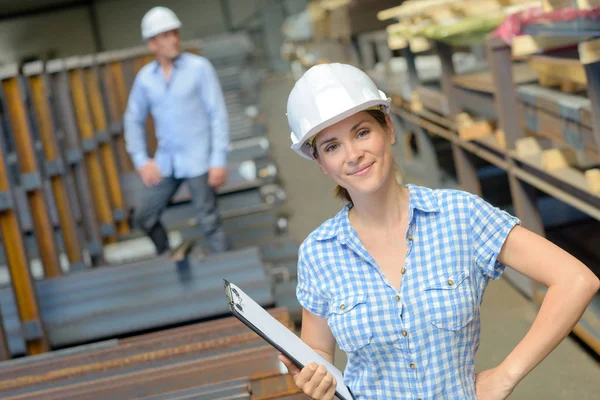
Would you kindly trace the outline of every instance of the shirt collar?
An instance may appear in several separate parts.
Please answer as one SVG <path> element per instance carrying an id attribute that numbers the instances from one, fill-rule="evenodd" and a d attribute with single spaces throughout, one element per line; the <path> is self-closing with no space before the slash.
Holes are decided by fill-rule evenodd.
<path id="1" fill-rule="evenodd" d="M 182 66 L 184 58 L 183 55 L 185 54 L 182 52 L 174 61 L 174 68 L 176 69 Z M 155 59 L 151 62 L 153 63 L 152 68 L 152 72 L 156 73 L 160 71 L 160 66 L 159 62 Z"/>
<path id="2" fill-rule="evenodd" d="M 331 221 L 331 223 L 319 229 L 313 236 L 315 240 L 327 240 L 336 237 L 342 243 L 346 243 L 353 231 L 348 215 L 349 211 L 352 207 L 352 203 L 347 203 L 344 207 Z M 428 188 L 407 184 L 406 186 L 409 190 L 409 209 L 416 209 L 423 212 L 430 213 L 434 213 L 439 211 L 439 207 L 436 195 L 433 190 Z"/>

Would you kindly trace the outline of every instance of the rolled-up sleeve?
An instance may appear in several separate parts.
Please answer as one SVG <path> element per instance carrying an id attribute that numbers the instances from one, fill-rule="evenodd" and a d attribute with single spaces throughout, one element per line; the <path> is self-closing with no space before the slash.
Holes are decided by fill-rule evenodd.
<path id="1" fill-rule="evenodd" d="M 302 245 L 299 250 L 298 269 L 298 282 L 296 290 L 297 298 L 302 307 L 314 314 L 322 318 L 326 318 L 328 311 L 328 300 L 323 294 L 317 283 L 316 275 L 314 267 L 309 261 L 310 246 Z"/>
<path id="2" fill-rule="evenodd" d="M 144 125 L 147 119 L 149 111 L 149 103 L 146 94 L 142 85 L 139 73 L 134 82 L 128 101 L 126 112 L 124 118 L 124 132 L 126 144 L 126 149 L 131 158 L 136 169 L 142 167 L 149 159 L 147 151 L 145 130 Z"/>
<path id="3" fill-rule="evenodd" d="M 499 279 L 503 272 L 506 266 L 501 263 L 497 259 L 506 239 L 513 228 L 520 223 L 519 219 L 500 209 L 493 206 L 479 197 L 472 194 L 470 205 L 470 218 L 471 240 L 473 259 L 475 264 L 481 271 L 483 275 L 489 279 Z"/>
<path id="4" fill-rule="evenodd" d="M 202 100 L 208 116 L 210 124 L 211 148 L 209 162 L 209 167 L 219 167 L 224 168 L 227 164 L 227 156 L 229 141 L 229 124 L 227 111 L 225 102 L 218 76 L 214 68 L 207 59 L 202 69 L 201 84 L 203 89 L 201 91 Z"/>

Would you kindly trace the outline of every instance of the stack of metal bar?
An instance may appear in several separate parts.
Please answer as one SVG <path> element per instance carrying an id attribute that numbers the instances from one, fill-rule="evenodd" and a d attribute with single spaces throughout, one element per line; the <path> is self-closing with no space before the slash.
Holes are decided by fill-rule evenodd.
<path id="1" fill-rule="evenodd" d="M 300 393 L 290 376 L 286 374 L 277 358 L 277 351 L 268 345 L 258 336 L 232 317 L 125 339 L 113 340 L 32 357 L 0 363 L 0 396 L 5 399 L 119 399 L 193 399 L 272 399 L 299 400 L 308 398 Z M 289 328 L 293 327 L 286 310 L 279 308 L 270 310 L 272 316 Z"/>
<path id="2" fill-rule="evenodd" d="M 269 156 L 269 145 L 256 103 L 258 78 L 243 74 L 244 52 L 240 47 L 217 45 L 212 57 L 209 44 L 205 55 L 214 62 L 227 100 L 232 135 L 228 184 L 219 191 L 220 210 L 234 250 L 218 255 L 206 255 L 206 244 L 194 217 L 185 186 L 175 197 L 164 218 L 171 235 L 179 236 L 181 243 L 192 243 L 175 262 L 170 256 L 156 257 L 127 221 L 140 182 L 125 150 L 122 119 L 135 73 L 151 59 L 144 48 L 28 64 L 21 72 L 13 65 L 0 70 L 0 226 L 5 246 L 0 257 L 10 273 L 0 277 L 5 285 L 0 288 L 0 359 L 30 356 L 0 364 L 0 391 L 2 398 L 234 398 L 302 398 L 288 376 L 283 375 L 275 350 L 242 325 L 231 320 L 218 320 L 130 339 L 116 339 L 227 316 L 227 304 L 222 291 L 223 278 L 237 283 L 265 308 L 286 304 L 298 315 L 295 288 L 297 243 L 284 233 L 287 222 L 276 209 L 285 199 L 285 193 L 277 183 L 277 168 Z M 152 120 L 147 125 L 149 153 L 156 149 Z M 270 311 L 291 328 L 290 316 L 279 309 Z M 37 357 L 32 355 L 66 347 Z M 84 349 L 71 346 L 93 343 Z M 230 40 L 243 44 L 243 37 Z"/>
<path id="3" fill-rule="evenodd" d="M 223 279 L 240 282 L 259 304 L 266 306 L 275 304 L 271 293 L 271 280 L 263 263 L 262 253 L 275 253 L 267 248 L 249 247 L 217 255 L 206 255 L 200 250 L 192 250 L 184 261 L 177 264 L 170 262 L 168 255 L 112 267 L 99 268 L 57 278 L 37 281 L 35 284 L 45 331 L 51 347 L 56 348 L 133 334 L 148 329 L 157 329 L 226 314 L 228 310 L 222 292 Z M 13 356 L 25 353 L 29 330 L 20 323 L 12 288 L 0 288 L 0 301 L 3 313 L 2 319 L 9 350 Z"/>

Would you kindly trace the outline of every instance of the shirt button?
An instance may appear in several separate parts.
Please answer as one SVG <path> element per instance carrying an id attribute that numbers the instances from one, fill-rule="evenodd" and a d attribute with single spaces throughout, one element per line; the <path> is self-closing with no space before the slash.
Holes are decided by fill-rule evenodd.
<path id="1" fill-rule="evenodd" d="M 454 281 L 451 279 L 448 280 L 448 285 L 451 286 L 453 286 L 454 285 Z"/>
<path id="2" fill-rule="evenodd" d="M 409 241 L 413 241 L 413 236 L 409 234 L 407 237 L 407 238 Z"/>
<path id="3" fill-rule="evenodd" d="M 402 333 L 402 336 L 406 337 L 408 334 L 409 333 L 405 330 L 404 330 L 400 333 Z"/>
<path id="4" fill-rule="evenodd" d="M 395 298 L 397 302 L 400 302 L 400 296 L 398 295 L 396 295 Z"/>
<path id="5" fill-rule="evenodd" d="M 410 366 L 411 369 L 414 370 L 416 369 L 416 365 L 413 363 L 411 363 Z"/>
<path id="6" fill-rule="evenodd" d="M 341 311 L 345 310 L 346 307 L 345 304 L 343 304 L 340 306 L 340 310 L 343 310 Z"/>
<path id="7" fill-rule="evenodd" d="M 401 270 L 401 274 L 405 274 L 406 272 L 406 268 L 403 267 Z"/>

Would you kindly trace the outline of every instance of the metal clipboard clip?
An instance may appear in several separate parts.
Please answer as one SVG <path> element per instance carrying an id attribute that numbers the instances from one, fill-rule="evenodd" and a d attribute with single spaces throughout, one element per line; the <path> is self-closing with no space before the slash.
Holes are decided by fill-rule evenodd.
<path id="1" fill-rule="evenodd" d="M 240 312 L 243 312 L 243 302 L 241 297 L 236 289 L 231 287 L 230 282 L 224 279 L 224 284 L 226 296 L 227 296 L 230 309 L 233 311 L 234 307 Z"/>

